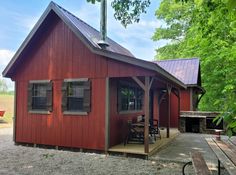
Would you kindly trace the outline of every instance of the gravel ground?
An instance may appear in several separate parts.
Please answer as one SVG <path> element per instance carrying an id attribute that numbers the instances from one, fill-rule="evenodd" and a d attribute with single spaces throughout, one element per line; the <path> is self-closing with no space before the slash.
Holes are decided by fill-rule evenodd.
<path id="1" fill-rule="evenodd" d="M 107 156 L 103 154 L 87 153 L 76 152 L 66 151 L 51 149 L 46 149 L 29 147 L 23 146 L 16 146 L 12 140 L 12 128 L 0 128 L 0 174 L 43 174 L 47 175 L 72 174 L 84 174 L 88 175 L 97 174 L 116 174 L 122 175 L 135 174 L 150 175 L 155 174 L 166 175 L 170 174 L 177 175 L 181 174 L 181 170 L 182 164 L 162 161 L 156 161 L 146 160 L 134 158 L 129 158 L 117 156 Z"/>
<path id="2" fill-rule="evenodd" d="M 134 158 L 128 158 L 124 157 L 100 154 L 66 151 L 51 149 L 47 149 L 37 148 L 22 146 L 16 146 L 12 140 L 12 128 L 0 128 L 0 174 L 25 174 L 42 174 L 46 175 L 75 174 L 82 174 L 91 175 L 95 174 L 102 175 L 112 174 L 116 175 L 129 175 L 133 174 L 152 175 L 156 174 L 161 175 L 182 175 L 181 171 L 183 163 L 179 162 L 146 160 Z M 187 167 L 187 174 L 193 174 L 192 167 Z"/>

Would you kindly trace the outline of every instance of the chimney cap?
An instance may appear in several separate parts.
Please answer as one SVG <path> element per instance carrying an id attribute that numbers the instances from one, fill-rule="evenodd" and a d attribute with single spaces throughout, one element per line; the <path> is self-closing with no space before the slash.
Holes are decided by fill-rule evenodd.
<path id="1" fill-rule="evenodd" d="M 109 45 L 106 41 L 102 40 L 99 40 L 97 44 L 103 49 L 107 49 L 105 48 L 109 46 Z"/>

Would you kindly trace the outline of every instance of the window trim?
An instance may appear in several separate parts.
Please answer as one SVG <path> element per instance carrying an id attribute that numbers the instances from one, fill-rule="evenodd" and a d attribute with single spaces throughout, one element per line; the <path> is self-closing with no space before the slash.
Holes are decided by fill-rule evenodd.
<path id="1" fill-rule="evenodd" d="M 83 111 L 76 111 L 64 110 L 66 111 L 62 111 L 63 115 L 72 115 L 79 116 L 77 115 L 82 116 L 86 116 L 90 113 L 89 112 Z M 64 79 L 62 83 L 62 87 L 64 82 L 65 83 L 78 82 L 86 82 L 90 81 L 90 84 L 91 82 L 92 81 L 88 79 L 90 78 L 77 78 L 75 79 Z M 91 107 L 91 98 L 90 100 L 90 109 Z M 91 89 L 91 84 L 90 85 L 90 91 Z M 91 97 L 91 92 L 90 94 L 90 99 Z M 68 98 L 68 96 L 65 97 Z M 68 102 L 67 103 L 68 105 Z"/>
<path id="2" fill-rule="evenodd" d="M 34 109 L 27 111 L 31 114 L 51 114 L 51 111 L 47 110 L 32 110 Z"/>
<path id="3" fill-rule="evenodd" d="M 49 83 L 53 81 L 51 80 L 30 80 L 29 83 L 37 84 L 44 83 Z"/>
<path id="4" fill-rule="evenodd" d="M 32 109 L 32 101 L 31 104 L 31 109 L 28 109 L 28 113 L 33 114 L 47 114 L 47 115 L 52 113 L 53 110 L 49 110 L 45 109 L 47 110 L 41 109 Z M 52 83 L 52 80 L 29 80 L 28 85 L 29 87 L 29 84 L 43 84 Z M 51 104 L 53 107 L 53 91 L 52 94 L 52 98 L 51 96 L 52 104 Z M 53 90 L 53 83 L 52 85 L 52 92 Z M 31 95 L 31 102 L 32 100 L 32 93 Z M 47 92 L 47 89 L 46 90 Z M 29 94 L 28 95 L 29 97 Z"/>

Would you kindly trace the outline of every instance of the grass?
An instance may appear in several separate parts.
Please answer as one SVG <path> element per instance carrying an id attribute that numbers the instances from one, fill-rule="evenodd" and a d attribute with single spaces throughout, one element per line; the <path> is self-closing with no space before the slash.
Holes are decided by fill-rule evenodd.
<path id="1" fill-rule="evenodd" d="M 12 118 L 14 114 L 14 95 L 8 94 L 0 94 L 0 110 L 5 110 L 5 112 L 4 117 L 1 117 L 0 119 L 0 123 L 12 124 Z"/>

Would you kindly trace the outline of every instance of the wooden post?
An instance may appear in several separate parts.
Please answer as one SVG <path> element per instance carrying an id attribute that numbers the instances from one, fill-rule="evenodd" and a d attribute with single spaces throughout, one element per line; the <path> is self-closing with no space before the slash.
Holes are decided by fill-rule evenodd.
<path id="1" fill-rule="evenodd" d="M 110 117 L 109 119 L 110 115 L 109 117 L 110 113 L 109 115 L 110 108 L 109 103 L 110 105 L 109 100 L 110 100 L 109 95 L 109 77 L 107 77 L 106 80 L 106 91 L 105 96 L 106 94 L 105 99 L 105 153 L 107 153 L 109 148 L 109 144 L 110 130 Z"/>
<path id="2" fill-rule="evenodd" d="M 160 92 L 158 91 L 156 92 L 157 104 L 157 117 L 158 123 L 158 127 L 159 129 L 160 119 L 160 109 L 159 96 Z"/>
<path id="3" fill-rule="evenodd" d="M 152 85 L 154 79 L 152 78 L 150 82 L 150 78 L 151 77 L 147 76 L 145 77 L 145 81 L 144 85 L 142 81 L 141 81 L 136 77 L 132 77 L 132 78 L 144 91 L 144 105 L 145 115 L 144 132 L 144 151 L 145 153 L 149 153 L 149 114 L 150 116 L 149 112 L 150 108 L 149 110 L 149 100 L 150 96 L 149 95 L 150 93 L 150 89 Z"/>
<path id="4" fill-rule="evenodd" d="M 190 111 L 193 111 L 193 90 L 194 89 L 190 88 L 190 100 L 189 98 L 190 102 Z"/>
<path id="5" fill-rule="evenodd" d="M 145 128 L 144 135 L 144 149 L 145 153 L 148 153 L 149 151 L 149 97 L 150 99 L 149 94 L 149 77 L 145 77 L 145 96 L 144 101 L 145 107 L 144 105 L 145 113 L 145 125 L 144 130 Z"/>
<path id="6" fill-rule="evenodd" d="M 167 112 L 168 110 L 167 123 L 167 138 L 171 137 L 170 136 L 170 125 L 171 111 L 171 91 L 172 87 L 169 85 L 167 85 L 168 99 L 168 104 L 167 109 L 168 107 Z"/>
<path id="7" fill-rule="evenodd" d="M 180 126 L 179 128 L 180 124 L 180 90 L 178 88 L 178 127 L 180 131 Z"/>
<path id="8" fill-rule="evenodd" d="M 16 142 L 16 123 L 17 109 L 17 83 L 15 80 L 14 87 L 14 109 L 13 124 L 13 141 Z"/>

